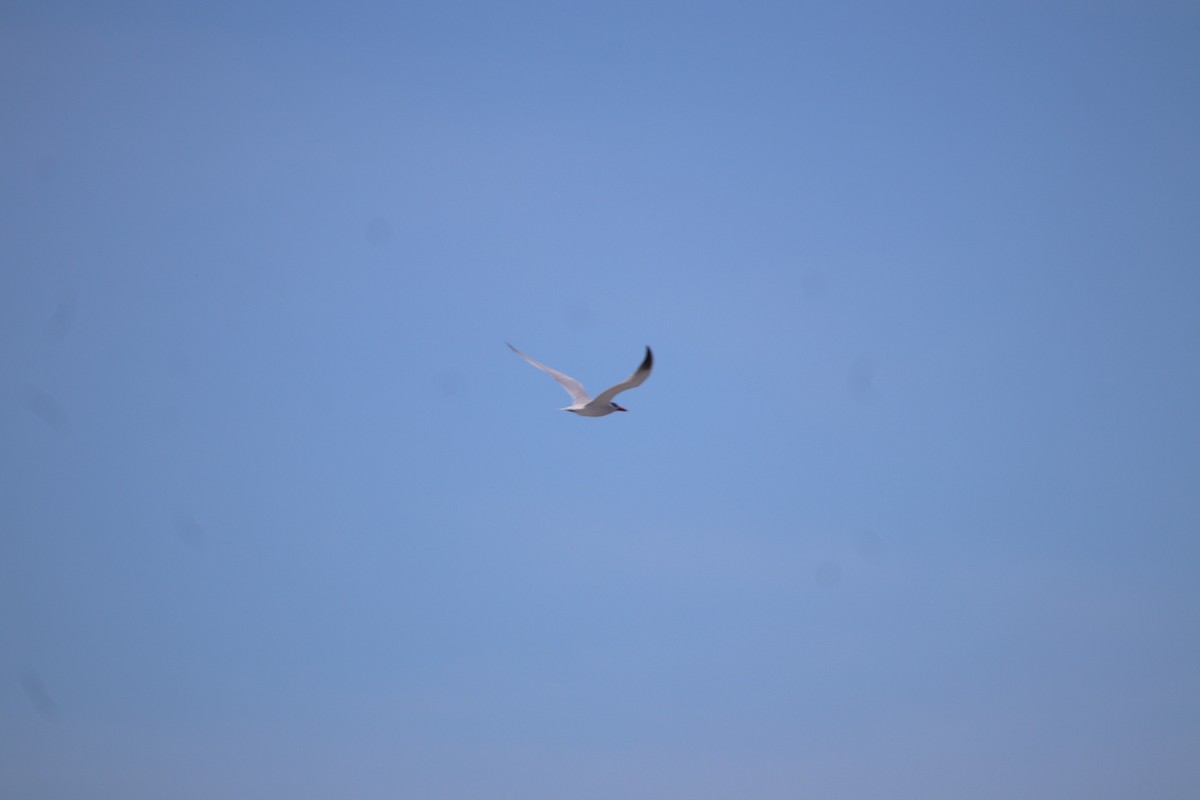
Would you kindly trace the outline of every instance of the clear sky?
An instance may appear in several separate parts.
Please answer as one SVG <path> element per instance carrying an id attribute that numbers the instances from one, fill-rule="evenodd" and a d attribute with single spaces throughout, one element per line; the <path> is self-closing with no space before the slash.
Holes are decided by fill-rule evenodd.
<path id="1" fill-rule="evenodd" d="M 1200 6 L 1186 2 L 55 3 L 5 2 L 0 25 L 0 796 L 18 798 L 674 798 L 1167 798 L 1200 797 Z M 505 340 L 597 391 L 629 374 L 651 344 L 655 374 L 620 400 L 631 412 L 592 420 L 561 413 L 567 393 L 507 350 Z"/>

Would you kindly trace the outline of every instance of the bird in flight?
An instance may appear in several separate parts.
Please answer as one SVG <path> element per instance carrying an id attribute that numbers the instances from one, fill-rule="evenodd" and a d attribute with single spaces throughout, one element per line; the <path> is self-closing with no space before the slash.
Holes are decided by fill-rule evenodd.
<path id="1" fill-rule="evenodd" d="M 628 410 L 612 401 L 619 393 L 640 386 L 649 376 L 654 363 L 651 349 L 647 345 L 644 359 L 635 372 L 623 381 L 605 390 L 594 398 L 588 395 L 581 383 L 573 378 L 544 365 L 527 356 L 508 343 L 513 352 L 535 367 L 548 373 L 558 381 L 571 396 L 573 404 L 562 409 L 583 416 L 594 417 L 605 416 L 614 412 Z"/>

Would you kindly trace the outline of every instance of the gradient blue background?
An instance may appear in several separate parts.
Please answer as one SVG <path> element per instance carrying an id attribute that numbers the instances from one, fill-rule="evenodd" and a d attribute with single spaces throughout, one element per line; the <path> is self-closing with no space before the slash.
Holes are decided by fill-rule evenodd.
<path id="1" fill-rule="evenodd" d="M 838 3 L 6 3 L 0 13 L 0 527 L 0 795 L 17 798 L 1158 798 L 1200 797 L 1200 6 L 1188 2 Z M 652 379 L 621 399 L 632 413 L 587 420 L 558 412 L 567 394 L 504 347 L 505 339 L 598 390 L 630 373 L 648 343 L 658 356 Z"/>

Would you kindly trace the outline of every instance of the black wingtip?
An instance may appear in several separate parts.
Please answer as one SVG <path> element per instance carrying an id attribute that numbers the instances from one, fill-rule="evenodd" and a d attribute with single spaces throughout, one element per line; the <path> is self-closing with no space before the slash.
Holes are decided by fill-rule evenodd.
<path id="1" fill-rule="evenodd" d="M 652 368 L 653 364 L 653 354 L 650 347 L 646 345 L 646 354 L 643 362 L 639 368 L 639 370 L 648 370 Z"/>

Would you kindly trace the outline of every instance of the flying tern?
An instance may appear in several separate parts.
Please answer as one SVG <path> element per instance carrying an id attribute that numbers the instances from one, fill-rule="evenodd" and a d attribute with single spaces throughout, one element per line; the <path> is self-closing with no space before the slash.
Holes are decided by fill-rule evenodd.
<path id="1" fill-rule="evenodd" d="M 562 409 L 582 416 L 595 417 L 605 416 L 614 412 L 628 410 L 612 401 L 619 393 L 639 386 L 649 377 L 653 364 L 653 356 L 650 347 L 646 347 L 644 360 L 634 373 L 623 381 L 605 390 L 594 398 L 588 395 L 581 383 L 573 378 L 544 365 L 526 355 L 508 343 L 513 352 L 535 367 L 548 373 L 558 381 L 571 396 L 573 404 Z"/>

